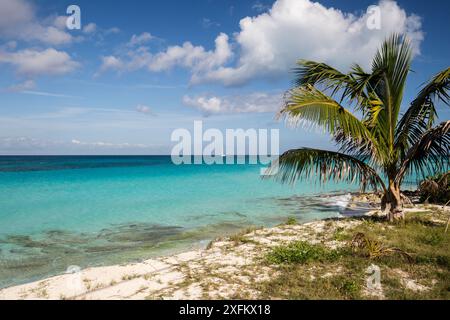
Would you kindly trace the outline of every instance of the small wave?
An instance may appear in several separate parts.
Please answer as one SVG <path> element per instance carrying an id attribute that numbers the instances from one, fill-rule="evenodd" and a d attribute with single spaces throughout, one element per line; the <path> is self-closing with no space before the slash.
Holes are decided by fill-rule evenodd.
<path id="1" fill-rule="evenodd" d="M 352 197 L 350 193 L 346 194 L 337 196 L 333 196 L 325 199 L 325 200 L 331 204 L 335 205 L 342 209 L 343 209 L 347 208 L 350 202 Z"/>

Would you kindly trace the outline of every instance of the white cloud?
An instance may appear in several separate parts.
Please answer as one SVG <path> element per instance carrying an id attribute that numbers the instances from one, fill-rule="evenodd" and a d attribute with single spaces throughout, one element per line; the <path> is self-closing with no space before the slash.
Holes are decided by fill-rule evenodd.
<path id="1" fill-rule="evenodd" d="M 5 63 L 10 64 L 16 67 L 18 73 L 29 76 L 42 75 L 59 75 L 69 73 L 79 67 L 79 63 L 75 61 L 65 52 L 56 50 L 51 48 L 42 51 L 31 49 L 27 49 L 14 52 L 4 52 L 0 51 L 0 63 Z"/>
<path id="2" fill-rule="evenodd" d="M 97 29 L 97 25 L 94 23 L 88 23 L 88 24 L 84 26 L 82 31 L 87 34 L 91 34 L 95 32 Z"/>
<path id="3" fill-rule="evenodd" d="M 192 97 L 185 95 L 182 101 L 187 106 L 195 108 L 207 115 L 211 114 L 234 113 L 256 113 L 273 112 L 279 109 L 282 96 L 281 94 L 273 94 L 258 92 L 256 92 L 251 94 L 220 97 L 208 95 L 203 95 Z"/>
<path id="4" fill-rule="evenodd" d="M 229 85 L 241 84 L 256 78 L 264 77 L 268 78 L 283 75 L 292 67 L 297 59 L 302 58 L 323 61 L 342 69 L 348 68 L 353 62 L 357 62 L 367 67 L 376 50 L 387 35 L 393 32 L 407 33 L 412 40 L 417 54 L 420 43 L 423 38 L 420 19 L 414 15 L 409 15 L 393 1 L 382 0 L 379 4 L 381 15 L 381 30 L 371 30 L 366 27 L 368 14 L 363 14 L 358 16 L 332 8 L 328 8 L 318 3 L 307 0 L 277 0 L 268 13 L 264 13 L 255 17 L 246 17 L 240 21 L 240 32 L 236 35 L 235 39 L 242 53 L 236 65 L 231 67 L 224 66 L 199 74 L 193 74 L 193 83 L 209 82 L 214 81 Z"/>
<path id="5" fill-rule="evenodd" d="M 220 27 L 220 23 L 210 20 L 212 19 L 207 18 L 203 18 L 201 22 L 203 28 L 207 29 L 211 27 Z"/>
<path id="6" fill-rule="evenodd" d="M 190 42 L 186 42 L 181 46 L 171 46 L 164 52 L 159 53 L 152 58 L 147 68 L 152 71 L 162 71 L 170 69 L 176 66 L 181 66 L 189 68 L 195 72 L 199 72 L 203 70 L 209 70 L 224 64 L 232 57 L 232 52 L 228 42 L 228 36 L 222 32 L 215 40 L 215 51 L 207 51 L 201 46 L 193 46 Z"/>
<path id="7" fill-rule="evenodd" d="M 81 141 L 77 139 L 73 139 L 69 141 L 65 140 L 53 140 L 37 138 L 33 138 L 26 136 L 13 136 L 11 137 L 0 137 L 0 146 L 1 154 L 31 154 L 36 153 L 49 154 L 61 154 L 61 152 L 71 154 L 73 153 L 78 154 L 84 151 L 90 152 L 99 152 L 103 151 L 107 152 L 123 150 L 134 150 L 132 151 L 140 150 L 144 151 L 150 149 L 151 146 L 144 144 L 123 142 L 125 143 L 116 143 L 99 141 L 89 142 Z"/>
<path id="8" fill-rule="evenodd" d="M 33 80 L 27 80 L 23 82 L 15 85 L 13 85 L 7 88 L 7 91 L 12 92 L 21 92 L 34 89 L 36 86 L 35 81 Z"/>
<path id="9" fill-rule="evenodd" d="M 24 40 L 37 40 L 50 45 L 59 45 L 71 43 L 74 39 L 71 34 L 70 34 L 63 29 L 61 29 L 55 26 L 44 26 L 37 24 L 32 24 L 31 26 L 23 30 L 18 36 L 20 37 L 22 36 Z"/>
<path id="10" fill-rule="evenodd" d="M 192 98 L 186 95 L 183 98 L 183 103 L 188 106 L 196 108 L 206 113 L 215 113 L 224 112 L 223 100 L 217 97 L 213 96 L 212 97 L 200 96 Z"/>
<path id="11" fill-rule="evenodd" d="M 267 4 L 265 4 L 259 1 L 257 1 L 252 5 L 252 9 L 258 12 L 263 12 L 269 10 L 271 6 Z"/>
<path id="12" fill-rule="evenodd" d="M 63 30 L 67 27 L 67 16 L 58 16 L 55 18 L 53 18 L 53 25 L 57 28 Z"/>
<path id="13" fill-rule="evenodd" d="M 136 107 L 136 111 L 141 113 L 149 115 L 153 115 L 153 113 L 152 109 L 148 106 L 140 104 L 137 106 Z"/>
<path id="14" fill-rule="evenodd" d="M 26 110 L 22 112 L 11 110 L 11 114 L 0 114 L 0 154 L 170 154 L 170 137 L 171 127 L 185 127 L 192 123 L 192 118 L 175 113 L 160 114 L 158 119 L 138 113 L 134 108 L 123 107 L 119 108 L 111 108 L 107 106 L 79 106 L 75 107 L 64 106 L 64 102 L 72 104 L 69 100 L 62 100 L 63 107 L 50 107 L 45 110 L 24 106 Z M 46 145 L 41 148 L 30 145 L 16 146 L 14 138 L 8 148 L 2 144 L 2 137 L 28 137 L 43 140 Z M 73 144 L 71 140 L 78 140 L 80 145 Z M 138 148 L 144 145 L 149 148 Z"/>
<path id="15" fill-rule="evenodd" d="M 233 54 L 228 42 L 228 36 L 222 32 L 215 40 L 215 50 L 206 51 L 202 46 L 194 46 L 191 42 L 186 42 L 181 46 L 169 46 L 166 51 L 160 52 L 154 55 L 147 48 L 142 46 L 134 50 L 129 50 L 125 56 L 106 56 L 102 57 L 102 63 L 97 75 L 109 70 L 113 70 L 121 72 L 126 71 L 131 71 L 144 68 L 150 71 L 155 72 L 167 71 L 177 66 L 188 68 L 196 72 L 203 72 L 221 66 L 231 58 Z"/>
<path id="16" fill-rule="evenodd" d="M 9 154 L 14 154 L 15 150 L 25 151 L 32 150 L 38 150 L 47 148 L 47 147 L 56 145 L 57 143 L 41 139 L 32 138 L 28 137 L 22 137 L 0 137 L 0 145 L 2 153 L 9 150 L 13 151 Z"/>
<path id="17" fill-rule="evenodd" d="M 246 17 L 240 20 L 240 31 L 234 34 L 231 42 L 227 34 L 222 33 L 216 38 L 214 50 L 207 50 L 202 46 L 195 46 L 190 42 L 169 47 L 164 51 L 154 54 L 142 47 L 137 50 L 115 58 L 123 62 L 120 71 L 129 71 L 145 68 L 152 72 L 161 72 L 177 67 L 183 67 L 191 71 L 191 84 L 196 84 L 216 82 L 228 86 L 244 84 L 255 79 L 270 79 L 287 76 L 289 71 L 299 58 L 323 61 L 345 71 L 352 63 L 356 62 L 367 68 L 380 43 L 390 34 L 394 32 L 407 34 L 412 40 L 415 50 L 415 55 L 419 53 L 420 44 L 423 39 L 420 18 L 413 14 L 408 14 L 393 0 L 380 0 L 379 5 L 381 17 L 381 29 L 368 29 L 367 23 L 370 13 L 357 14 L 343 11 L 308 0 L 277 0 L 269 10 L 253 17 Z M 103 64 L 101 69 L 107 68 Z M 233 60 L 234 55 L 237 59 Z"/>
<path id="18" fill-rule="evenodd" d="M 148 42 L 154 38 L 150 33 L 146 32 L 143 33 L 139 35 L 133 34 L 133 35 L 130 40 L 127 44 L 127 46 L 131 47 L 138 46 L 142 45 Z"/>
<path id="19" fill-rule="evenodd" d="M 68 94 L 55 93 L 43 91 L 39 91 L 33 90 L 36 88 L 36 84 L 34 80 L 30 79 L 28 79 L 21 83 L 8 87 L 5 91 L 10 92 L 31 95 L 48 97 L 65 98 L 80 98 L 79 96 L 67 95 Z"/>
<path id="20" fill-rule="evenodd" d="M 96 148 L 106 148 L 104 147 L 111 148 L 115 148 L 119 149 L 128 148 L 148 148 L 150 147 L 144 144 L 121 143 L 101 142 L 103 141 L 95 142 L 83 142 L 79 140 L 75 139 L 72 139 L 71 142 L 73 145 L 80 146 L 84 146 Z"/>
<path id="21" fill-rule="evenodd" d="M 124 63 L 121 60 L 121 59 L 114 56 L 104 56 L 100 59 L 102 59 L 102 64 L 100 68 L 99 73 L 106 72 L 104 71 L 110 70 L 114 70 L 118 71 L 122 69 L 124 67 Z"/>
<path id="22" fill-rule="evenodd" d="M 120 29 L 116 27 L 113 27 L 108 29 L 104 32 L 107 34 L 115 34 L 120 33 Z"/>
<path id="23" fill-rule="evenodd" d="M 43 91 L 27 90 L 22 90 L 20 93 L 31 95 L 42 96 L 47 97 L 66 98 L 81 98 L 78 96 L 68 95 L 64 94 L 48 92 Z"/>
<path id="24" fill-rule="evenodd" d="M 72 42 L 73 38 L 69 33 L 64 30 L 65 26 L 62 22 L 65 17 L 57 17 L 54 19 L 44 19 L 44 21 L 40 21 L 35 14 L 35 9 L 27 0 L 0 0 L 0 38 L 30 41 L 39 41 L 47 44 L 56 45 L 66 44 Z"/>
<path id="25" fill-rule="evenodd" d="M 0 30 L 1 34 L 11 32 L 13 31 L 14 27 L 29 23 L 34 17 L 34 10 L 28 2 L 21 0 L 0 0 Z"/>

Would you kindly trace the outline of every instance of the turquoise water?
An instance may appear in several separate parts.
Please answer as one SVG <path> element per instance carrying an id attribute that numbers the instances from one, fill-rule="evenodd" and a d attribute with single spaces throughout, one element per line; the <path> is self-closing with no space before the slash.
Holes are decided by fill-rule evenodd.
<path id="1" fill-rule="evenodd" d="M 70 264 L 83 267 L 135 261 L 166 253 L 204 245 L 214 237 L 233 232 L 250 225 L 272 226 L 293 215 L 300 221 L 307 221 L 340 215 L 345 207 L 345 197 L 337 195 L 325 198 L 324 193 L 330 194 L 354 191 L 357 187 L 344 184 L 332 184 L 322 187 L 312 182 L 299 183 L 295 188 L 259 178 L 260 165 L 173 165 L 167 156 L 145 157 L 0 157 L 0 287 L 21 283 L 64 272 Z"/>

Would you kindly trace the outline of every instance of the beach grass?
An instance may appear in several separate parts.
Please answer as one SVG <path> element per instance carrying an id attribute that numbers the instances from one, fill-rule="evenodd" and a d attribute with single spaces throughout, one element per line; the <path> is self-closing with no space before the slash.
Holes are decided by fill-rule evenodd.
<path id="1" fill-rule="evenodd" d="M 267 262 L 275 264 L 303 264 L 315 262 L 320 262 L 333 261 L 340 256 L 341 253 L 337 250 L 333 250 L 329 249 L 322 245 L 312 244 L 308 242 L 304 241 L 297 241 L 289 244 L 276 247 L 267 254 Z"/>
<path id="2" fill-rule="evenodd" d="M 432 215 L 428 212 L 417 212 L 407 214 L 405 222 L 396 225 L 388 224 L 384 220 L 366 217 L 362 218 L 362 223 L 353 228 L 344 230 L 340 227 L 334 231 L 334 238 L 340 242 L 344 242 L 345 246 L 338 250 L 332 250 L 320 245 L 313 245 L 301 242 L 296 242 L 273 248 L 267 255 L 268 262 L 277 266 L 278 276 L 260 284 L 261 297 L 271 299 L 371 299 L 375 298 L 386 299 L 450 299 L 450 234 L 445 232 L 445 225 L 437 219 L 446 215 L 442 210 L 434 209 Z M 351 246 L 352 240 L 356 234 L 362 234 L 384 252 L 378 256 L 372 256 L 368 250 L 356 250 Z M 367 276 L 366 269 L 373 264 L 380 268 L 381 289 L 376 292 L 367 292 L 366 283 Z"/>

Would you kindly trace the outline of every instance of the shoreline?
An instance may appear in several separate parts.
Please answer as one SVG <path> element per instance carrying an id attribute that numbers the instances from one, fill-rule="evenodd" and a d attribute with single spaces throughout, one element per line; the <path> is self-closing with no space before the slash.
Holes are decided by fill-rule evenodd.
<path id="1" fill-rule="evenodd" d="M 228 271 L 233 272 L 236 266 L 251 265 L 254 257 L 237 254 L 237 251 L 248 249 L 248 245 L 234 246 L 236 236 L 253 236 L 266 245 L 271 248 L 281 242 L 295 240 L 290 233 L 294 231 L 302 231 L 312 229 L 313 233 L 322 231 L 326 220 L 319 220 L 295 226 L 279 226 L 271 228 L 263 228 L 252 231 L 246 230 L 241 234 L 213 241 L 207 248 L 187 251 L 177 254 L 150 259 L 137 263 L 87 268 L 71 274 L 63 274 L 25 284 L 5 288 L 0 290 L 0 299 L 122 299 L 139 299 L 148 298 L 149 292 L 169 291 L 185 280 L 186 276 L 181 269 L 185 268 L 188 263 L 195 269 L 200 267 L 204 262 L 218 263 Z M 199 288 L 190 288 L 186 294 L 175 290 L 168 299 L 202 299 Z M 261 280 L 266 279 L 267 275 L 261 276 Z M 142 290 L 142 286 L 146 286 L 146 291 Z M 342 221 L 352 218 L 341 218 Z"/>
<path id="2" fill-rule="evenodd" d="M 26 284 L 9 287 L 0 290 L 0 299 L 143 299 L 223 299 L 244 298 L 257 299 L 260 295 L 255 288 L 279 274 L 276 268 L 261 262 L 261 258 L 274 247 L 297 241 L 305 241 L 313 245 L 319 244 L 331 249 L 337 249 L 345 245 L 345 242 L 339 241 L 333 236 L 338 232 L 355 229 L 363 223 L 362 219 L 355 217 L 345 217 L 332 219 L 319 220 L 302 224 L 285 224 L 270 228 L 249 229 L 235 235 L 213 241 L 204 249 L 193 250 L 134 263 L 88 268 L 81 270 L 73 269 L 74 273 L 59 275 Z M 376 195 L 370 194 L 353 195 L 349 207 L 362 203 L 373 203 L 376 199 Z M 421 208 L 404 209 L 408 212 L 422 212 L 428 210 Z M 378 293 L 368 293 L 367 298 L 384 298 Z M 368 217 L 378 213 L 378 210 L 372 210 L 364 216 Z"/>
<path id="3" fill-rule="evenodd" d="M 170 225 L 159 225 L 154 223 L 138 222 L 132 221 L 110 226 L 106 225 L 93 232 L 74 231 L 54 228 L 34 235 L 24 234 L 17 234 L 7 235 L 2 239 L 2 264 L 5 268 L 1 274 L 0 289 L 26 284 L 66 273 L 68 267 L 74 265 L 85 268 L 136 263 L 150 259 L 172 255 L 198 249 L 205 248 L 210 241 L 218 237 L 231 236 L 248 227 L 272 227 L 282 223 L 292 216 L 302 223 L 319 219 L 338 216 L 339 212 L 346 213 L 343 209 L 347 204 L 350 196 L 349 192 L 336 191 L 328 193 L 305 195 L 296 195 L 286 198 L 275 198 L 270 200 L 276 205 L 288 207 L 284 215 L 277 212 L 262 215 L 258 217 L 241 215 L 237 212 L 225 212 L 209 224 L 192 227 L 183 227 L 183 223 Z M 296 207 L 298 212 L 292 213 Z M 352 214 L 360 214 L 352 210 Z"/>

